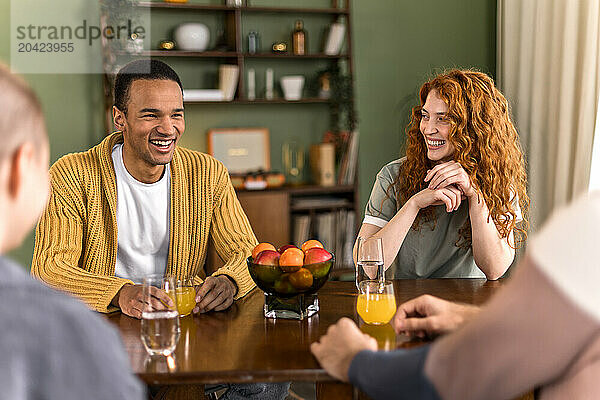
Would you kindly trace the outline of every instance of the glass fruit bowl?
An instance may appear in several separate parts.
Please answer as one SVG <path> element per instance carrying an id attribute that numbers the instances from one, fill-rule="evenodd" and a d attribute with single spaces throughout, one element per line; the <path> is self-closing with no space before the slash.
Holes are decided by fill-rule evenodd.
<path id="1" fill-rule="evenodd" d="M 258 287 L 266 293 L 276 295 L 283 298 L 287 298 L 302 294 L 312 294 L 322 287 L 328 279 L 334 262 L 334 257 L 332 254 L 332 258 L 326 261 L 318 263 L 304 265 L 293 272 L 285 272 L 281 267 L 274 265 L 262 265 L 254 263 L 252 257 L 248 257 L 247 262 L 250 275 Z"/>
<path id="2" fill-rule="evenodd" d="M 318 300 L 316 293 L 327 281 L 334 264 L 335 258 L 331 253 L 331 258 L 323 262 L 305 265 L 301 267 L 280 267 L 276 265 L 264 265 L 254 263 L 252 257 L 248 257 L 247 262 L 250 275 L 258 287 L 265 292 L 265 302 L 264 311 L 265 317 L 270 318 L 303 319 L 317 313 L 319 309 Z"/>

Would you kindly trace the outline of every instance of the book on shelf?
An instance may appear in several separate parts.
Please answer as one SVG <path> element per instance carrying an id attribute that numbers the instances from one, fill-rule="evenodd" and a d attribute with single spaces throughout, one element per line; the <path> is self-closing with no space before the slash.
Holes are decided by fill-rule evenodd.
<path id="1" fill-rule="evenodd" d="M 332 24 L 329 30 L 327 38 L 325 43 L 324 52 L 327 55 L 336 55 L 340 53 L 344 40 L 346 26 L 342 23 L 337 22 Z"/>
<path id="2" fill-rule="evenodd" d="M 355 220 L 356 216 L 355 212 L 348 212 L 346 216 L 345 237 L 342 253 L 343 253 L 343 258 L 341 264 L 343 268 L 354 268 L 353 249 L 357 233 L 355 232 L 356 226 Z"/>
<path id="3" fill-rule="evenodd" d="M 352 254 L 354 244 L 356 236 L 355 226 L 356 216 L 354 211 L 348 210 L 339 210 L 341 211 L 319 213 L 311 215 L 298 215 L 293 218 L 293 242 L 299 246 L 305 241 L 311 238 L 314 238 L 320 241 L 324 247 L 335 254 L 336 260 L 334 268 L 338 269 L 343 268 L 353 268 L 354 264 Z"/>
<path id="4" fill-rule="evenodd" d="M 220 101 L 224 100 L 223 92 L 218 89 L 183 89 L 183 95 L 184 101 Z"/>
<path id="5" fill-rule="evenodd" d="M 309 239 L 310 231 L 310 225 L 311 219 L 309 215 L 299 215 L 294 217 L 293 236 L 293 241 L 297 246 L 301 246 L 303 243 Z"/>
<path id="6" fill-rule="evenodd" d="M 338 174 L 338 184 L 343 185 L 350 185 L 354 183 L 357 168 L 359 139 L 359 131 L 350 132 L 349 138 L 345 144 Z"/>
<path id="7" fill-rule="evenodd" d="M 319 240 L 323 245 L 325 249 L 331 249 L 335 252 L 334 241 L 336 228 L 334 224 L 334 213 L 330 212 L 326 213 L 317 214 L 317 236 Z"/>

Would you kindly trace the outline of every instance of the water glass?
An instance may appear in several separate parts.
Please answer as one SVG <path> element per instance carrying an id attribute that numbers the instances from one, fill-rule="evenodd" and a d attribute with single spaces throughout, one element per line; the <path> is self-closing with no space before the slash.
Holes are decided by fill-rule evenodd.
<path id="1" fill-rule="evenodd" d="M 161 292 L 172 299 L 176 299 L 176 286 L 174 277 L 165 277 L 161 275 L 150 275 L 143 278 L 143 306 L 141 324 L 141 339 L 147 351 L 151 356 L 158 355 L 168 356 L 174 351 L 178 341 L 180 332 L 179 325 L 179 315 L 176 302 L 174 306 L 170 307 L 160 298 Z"/>
<path id="2" fill-rule="evenodd" d="M 396 311 L 396 305 L 393 285 L 391 281 L 384 281 L 383 283 L 377 280 L 365 280 L 360 282 L 359 287 L 359 294 L 356 307 L 358 313 L 365 323 L 377 325 L 387 324 L 393 317 Z"/>
<path id="3" fill-rule="evenodd" d="M 356 275 L 356 285 L 358 290 L 360 282 L 367 280 L 377 280 L 381 282 L 385 280 L 384 268 L 383 247 L 381 238 L 368 238 L 358 237 Z"/>

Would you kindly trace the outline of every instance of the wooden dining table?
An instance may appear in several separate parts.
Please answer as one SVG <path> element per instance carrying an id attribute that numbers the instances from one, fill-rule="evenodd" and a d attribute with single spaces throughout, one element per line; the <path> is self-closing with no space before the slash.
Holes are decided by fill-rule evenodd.
<path id="1" fill-rule="evenodd" d="M 148 357 L 140 338 L 140 321 L 116 312 L 106 318 L 116 325 L 120 333 L 134 372 L 149 386 L 178 389 L 180 393 L 195 391 L 202 398 L 203 385 L 222 383 L 281 382 L 292 381 L 316 382 L 316 399 L 350 399 L 360 395 L 351 385 L 338 382 L 323 370 L 309 351 L 309 345 L 325 334 L 328 327 L 344 316 L 354 319 L 363 330 L 376 338 L 381 349 L 406 348 L 425 344 L 427 339 L 412 339 L 403 335 L 396 335 L 389 325 L 380 326 L 364 325 L 356 313 L 357 292 L 353 282 L 329 281 L 318 293 L 320 313 L 304 320 L 268 319 L 263 316 L 264 293 L 256 288 L 226 311 L 186 316 L 180 319 L 181 333 L 177 347 L 172 357 Z M 394 280 L 394 288 L 397 304 L 423 294 L 431 294 L 448 300 L 480 305 L 485 302 L 502 285 L 502 281 L 487 281 L 483 279 L 426 279 L 420 280 Z"/>

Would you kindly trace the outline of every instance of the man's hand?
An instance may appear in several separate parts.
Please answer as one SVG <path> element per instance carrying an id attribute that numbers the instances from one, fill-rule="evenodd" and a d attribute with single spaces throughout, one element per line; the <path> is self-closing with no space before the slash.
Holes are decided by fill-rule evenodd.
<path id="1" fill-rule="evenodd" d="M 137 285 L 125 284 L 119 291 L 113 300 L 111 304 L 118 306 L 124 314 L 140 319 L 144 308 L 143 285 Z M 154 287 L 150 287 L 152 298 L 150 304 L 153 310 L 161 310 L 171 308 L 175 306 L 172 299 L 162 290 Z"/>
<path id="2" fill-rule="evenodd" d="M 351 319 L 344 317 L 339 320 L 336 324 L 332 325 L 328 328 L 327 334 L 320 338 L 320 341 L 312 343 L 310 347 L 311 351 L 322 367 L 326 370 L 328 374 L 344 382 L 348 382 L 348 372 L 351 363 L 355 355 L 363 350 L 368 350 L 377 351 L 377 341 L 373 338 L 366 334 L 362 333 L 356 325 Z"/>
<path id="3" fill-rule="evenodd" d="M 434 336 L 454 331 L 478 313 L 481 308 L 471 305 L 454 303 L 429 295 L 423 295 L 404 303 L 399 306 L 391 322 L 396 332 L 419 337 Z"/>
<path id="4" fill-rule="evenodd" d="M 198 288 L 195 300 L 197 304 L 193 311 L 195 313 L 199 312 L 204 313 L 212 310 L 219 311 L 229 308 L 233 303 L 237 288 L 233 282 L 226 275 L 220 275 L 215 277 L 211 276 L 207 277 L 203 284 Z"/>

